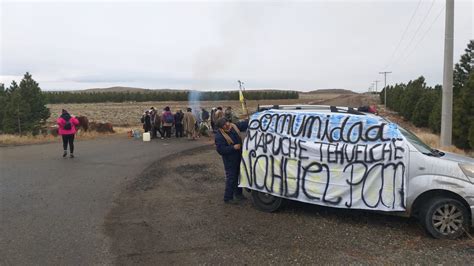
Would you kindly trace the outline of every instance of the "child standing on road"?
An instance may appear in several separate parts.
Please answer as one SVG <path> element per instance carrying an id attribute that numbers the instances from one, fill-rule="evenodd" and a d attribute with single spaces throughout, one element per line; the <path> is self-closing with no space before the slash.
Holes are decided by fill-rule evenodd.
<path id="1" fill-rule="evenodd" d="M 59 127 L 58 133 L 62 136 L 64 153 L 63 152 L 63 157 L 67 157 L 67 149 L 69 143 L 70 154 L 70 158 L 74 158 L 74 138 L 76 131 L 76 126 L 79 125 L 79 121 L 75 117 L 70 115 L 65 109 L 62 109 L 62 113 L 60 117 L 57 119 L 57 123 Z"/>

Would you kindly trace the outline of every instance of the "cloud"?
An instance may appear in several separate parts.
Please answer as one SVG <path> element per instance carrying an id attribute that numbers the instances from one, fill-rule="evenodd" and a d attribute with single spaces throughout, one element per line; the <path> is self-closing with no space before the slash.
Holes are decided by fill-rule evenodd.
<path id="1" fill-rule="evenodd" d="M 309 90 L 321 88 L 343 88 L 365 91 L 372 81 L 381 77 L 378 73 L 388 61 L 416 5 L 417 1 L 383 1 L 371 2 L 349 1 L 283 2 L 113 2 L 13 2 L 2 3 L 0 38 L 0 76 L 21 76 L 28 70 L 44 89 L 79 89 L 109 85 L 138 86 L 150 88 L 173 87 L 203 89 L 223 89 L 236 88 L 238 79 L 244 80 L 249 88 L 276 88 Z M 415 52 L 390 69 L 389 82 L 405 82 L 423 74 L 429 84 L 442 82 L 443 44 L 444 25 L 442 15 L 435 23 Z M 455 50 L 455 63 L 472 35 L 472 2 L 457 1 L 456 5 Z M 420 32 L 425 32 L 435 15 L 443 6 L 443 2 L 436 2 L 431 15 Z M 421 19 L 417 17 L 406 35 L 411 36 Z M 420 15 L 426 13 L 431 2 L 421 2 Z"/>

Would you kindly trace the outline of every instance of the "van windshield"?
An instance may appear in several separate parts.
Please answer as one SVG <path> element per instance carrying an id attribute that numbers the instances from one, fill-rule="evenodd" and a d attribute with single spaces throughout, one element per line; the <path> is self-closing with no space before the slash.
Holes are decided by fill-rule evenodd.
<path id="1" fill-rule="evenodd" d="M 440 157 L 444 155 L 444 153 L 439 151 L 440 150 L 433 149 L 421 140 L 414 134 L 408 130 L 398 126 L 398 127 L 400 131 L 404 136 L 417 150 L 426 155 Z"/>

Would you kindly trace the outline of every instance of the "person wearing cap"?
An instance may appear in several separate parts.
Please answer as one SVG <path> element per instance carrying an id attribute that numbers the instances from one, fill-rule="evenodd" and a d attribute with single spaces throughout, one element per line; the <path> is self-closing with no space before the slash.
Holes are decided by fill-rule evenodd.
<path id="1" fill-rule="evenodd" d="M 215 146 L 217 151 L 222 157 L 224 165 L 226 177 L 226 181 L 224 197 L 224 203 L 229 204 L 237 204 L 241 201 L 246 199 L 242 192 L 242 188 L 238 188 L 238 180 L 240 172 L 240 167 L 242 148 L 242 139 L 239 132 L 247 129 L 248 122 L 243 122 L 234 124 L 224 118 L 220 118 L 216 122 Z"/>
<path id="2" fill-rule="evenodd" d="M 62 113 L 60 117 L 57 119 L 58 129 L 58 134 L 62 136 L 63 144 L 63 157 L 67 157 L 67 149 L 69 144 L 70 154 L 70 158 L 74 158 L 74 139 L 76 131 L 76 126 L 78 126 L 79 122 L 77 118 L 73 116 L 70 115 L 67 110 L 63 109 L 62 108 Z"/>

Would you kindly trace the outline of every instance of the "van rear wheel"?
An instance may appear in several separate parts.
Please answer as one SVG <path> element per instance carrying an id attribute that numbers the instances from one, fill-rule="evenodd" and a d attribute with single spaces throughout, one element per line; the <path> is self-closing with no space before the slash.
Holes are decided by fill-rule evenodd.
<path id="1" fill-rule="evenodd" d="M 276 211 L 281 207 L 283 203 L 283 199 L 279 197 L 274 196 L 270 194 L 261 192 L 254 190 L 253 189 L 251 193 L 253 201 L 255 207 L 260 210 L 266 212 L 272 212 Z"/>
<path id="2" fill-rule="evenodd" d="M 422 208 L 420 212 L 420 221 L 429 234 L 438 239 L 455 239 L 463 235 L 468 227 L 468 223 L 469 215 L 466 207 L 456 199 L 444 197 L 437 197 L 429 200 Z"/>

